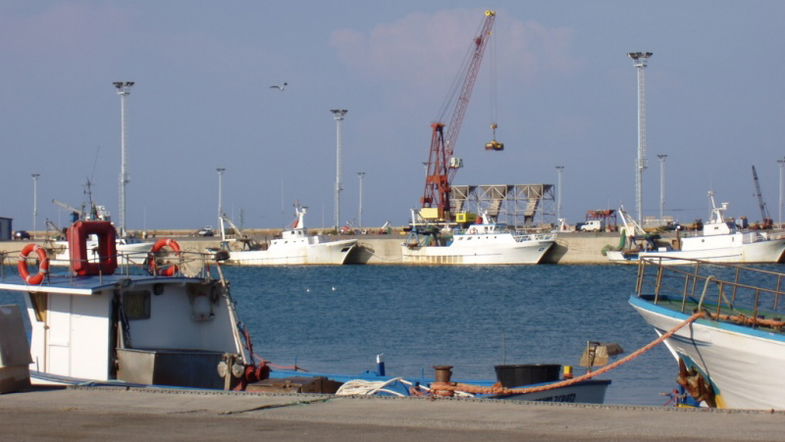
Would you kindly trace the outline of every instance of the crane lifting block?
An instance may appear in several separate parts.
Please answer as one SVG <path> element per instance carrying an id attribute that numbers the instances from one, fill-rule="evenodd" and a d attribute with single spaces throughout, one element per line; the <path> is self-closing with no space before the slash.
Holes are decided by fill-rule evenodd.
<path id="1" fill-rule="evenodd" d="M 495 139 L 485 145 L 485 149 L 488 150 L 500 151 L 504 150 L 504 143 L 496 141 Z"/>

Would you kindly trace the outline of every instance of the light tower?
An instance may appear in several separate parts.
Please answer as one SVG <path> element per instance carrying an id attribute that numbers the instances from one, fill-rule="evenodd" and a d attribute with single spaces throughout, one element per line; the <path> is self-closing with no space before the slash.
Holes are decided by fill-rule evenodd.
<path id="1" fill-rule="evenodd" d="M 223 175 L 226 169 L 221 167 L 216 168 L 218 175 L 218 215 L 219 221 L 224 213 L 223 209 L 222 192 L 222 187 Z"/>
<path id="2" fill-rule="evenodd" d="M 654 54 L 651 52 L 631 52 L 627 54 L 632 60 L 637 71 L 638 95 L 638 143 L 636 167 L 636 205 L 638 221 L 643 226 L 643 197 L 642 193 L 643 183 L 643 174 L 646 167 L 646 117 L 645 94 L 645 69 L 647 65 L 647 60 Z"/>
<path id="3" fill-rule="evenodd" d="M 785 167 L 785 159 L 776 160 L 779 166 L 779 186 L 778 223 L 782 229 L 783 196 L 783 170 Z"/>
<path id="4" fill-rule="evenodd" d="M 37 203 L 37 182 L 40 175 L 39 173 L 33 173 L 31 174 L 33 181 L 33 224 L 32 232 L 33 238 L 37 229 L 38 204 Z"/>
<path id="5" fill-rule="evenodd" d="M 665 161 L 668 156 L 667 154 L 658 154 L 657 156 L 660 161 L 660 189 L 659 218 L 661 222 L 664 218 L 665 196 Z"/>
<path id="6" fill-rule="evenodd" d="M 356 173 L 359 179 L 359 193 L 358 216 L 358 227 L 362 229 L 363 223 L 362 219 L 363 209 L 363 183 L 366 172 L 362 171 Z"/>
<path id="7" fill-rule="evenodd" d="M 563 195 L 562 186 L 562 179 L 564 167 L 563 165 L 558 165 L 560 166 L 556 166 L 557 174 L 557 206 L 556 208 L 557 212 L 556 216 L 558 222 L 561 222 L 562 204 L 562 193 Z"/>
<path id="8" fill-rule="evenodd" d="M 127 137 L 126 133 L 127 125 L 126 117 L 127 105 L 127 98 L 130 93 L 131 88 L 136 83 L 132 81 L 126 81 L 124 82 L 113 82 L 121 99 L 121 168 L 119 180 L 120 185 L 119 194 L 119 213 L 120 235 L 125 237 L 126 233 L 126 186 L 129 181 L 128 178 L 126 160 L 127 162 Z"/>
<path id="9" fill-rule="evenodd" d="M 333 113 L 336 124 L 336 178 L 335 187 L 334 210 L 334 223 L 336 231 L 340 228 L 340 193 L 342 190 L 341 173 L 342 175 L 341 164 L 342 136 L 341 128 L 344 117 L 349 110 L 343 109 L 331 109 L 330 111 Z"/>

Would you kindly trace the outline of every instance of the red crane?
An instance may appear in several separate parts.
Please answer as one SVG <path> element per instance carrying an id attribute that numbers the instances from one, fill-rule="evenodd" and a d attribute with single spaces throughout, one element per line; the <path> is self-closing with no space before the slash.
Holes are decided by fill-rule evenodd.
<path id="1" fill-rule="evenodd" d="M 449 123 L 437 122 L 432 124 L 432 137 L 427 166 L 427 173 L 424 194 L 421 200 L 422 208 L 438 208 L 438 219 L 450 220 L 450 194 L 453 177 L 462 164 L 459 158 L 453 157 L 455 146 L 480 67 L 483 55 L 495 21 L 495 11 L 486 10 L 479 35 L 473 39 L 469 55 L 465 64 L 459 72 L 458 80 L 463 79 L 458 88 L 453 89 L 452 96 L 459 92 Z M 442 115 L 446 115 L 446 110 Z"/>

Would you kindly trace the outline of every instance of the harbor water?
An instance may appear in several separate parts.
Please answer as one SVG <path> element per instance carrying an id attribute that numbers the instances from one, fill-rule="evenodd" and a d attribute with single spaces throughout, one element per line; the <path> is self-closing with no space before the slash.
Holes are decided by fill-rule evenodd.
<path id="1" fill-rule="evenodd" d="M 657 337 L 626 302 L 634 290 L 636 266 L 543 265 L 535 266 L 434 267 L 424 266 L 344 266 L 263 268 L 224 267 L 241 317 L 251 334 L 257 354 L 277 365 L 295 365 L 316 372 L 359 373 L 375 367 L 375 355 L 383 352 L 388 375 L 432 377 L 434 365 L 452 365 L 455 379 L 494 379 L 494 365 L 552 363 L 576 366 L 576 375 L 584 371 L 577 366 L 588 341 L 616 342 L 629 354 Z M 660 346 L 600 378 L 612 380 L 605 402 L 617 404 L 663 405 L 669 399 L 661 394 L 674 390 L 677 366 L 665 347 Z M 0 291 L 0 304 L 23 302 L 21 296 Z M 5 266 L 6 278 L 15 276 L 13 267 Z"/>

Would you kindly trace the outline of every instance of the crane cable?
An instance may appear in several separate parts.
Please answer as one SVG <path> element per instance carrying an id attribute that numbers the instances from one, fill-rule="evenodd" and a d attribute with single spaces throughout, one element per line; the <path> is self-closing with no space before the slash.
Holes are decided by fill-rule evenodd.
<path id="1" fill-rule="evenodd" d="M 490 56 L 490 73 L 489 77 L 490 86 L 490 90 L 491 122 L 491 127 L 493 131 L 493 139 L 496 140 L 496 131 L 498 120 L 498 89 L 497 66 L 497 55 L 496 57 L 497 47 L 496 38 L 491 39 Z"/>

